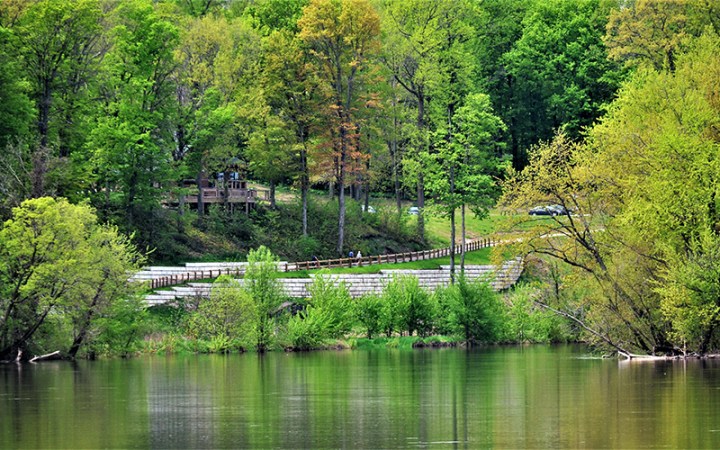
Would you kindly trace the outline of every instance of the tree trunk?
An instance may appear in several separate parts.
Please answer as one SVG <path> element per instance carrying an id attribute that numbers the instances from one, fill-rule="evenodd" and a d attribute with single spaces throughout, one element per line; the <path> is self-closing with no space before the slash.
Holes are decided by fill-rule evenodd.
<path id="1" fill-rule="evenodd" d="M 424 175 L 422 170 L 422 164 L 420 164 L 421 168 L 418 174 L 417 191 L 417 207 L 419 208 L 419 212 L 417 220 L 417 235 L 421 242 L 425 242 L 424 213 L 424 202 L 425 198 L 424 187 Z M 417 126 L 420 133 L 421 139 L 420 153 L 426 150 L 425 145 L 426 145 L 424 131 L 425 127 L 424 114 L 424 104 L 425 102 L 424 95 L 421 94 L 417 96 L 418 102 L 418 107 Z"/>
<path id="2" fill-rule="evenodd" d="M 84 342 L 91 324 L 92 319 L 96 310 L 96 308 L 102 294 L 107 278 L 104 278 L 98 287 L 89 306 L 84 318 L 78 334 L 74 340 L 68 352 L 68 356 L 72 359 L 74 359 L 81 346 Z"/>
<path id="3" fill-rule="evenodd" d="M 450 281 L 453 285 L 455 281 L 455 264 L 456 248 L 455 244 L 456 232 L 456 219 L 455 208 L 453 205 L 451 212 L 450 219 L 451 217 L 451 231 L 450 254 Z"/>
<path id="4" fill-rule="evenodd" d="M 38 123 L 39 145 L 32 156 L 33 169 L 32 190 L 31 194 L 33 198 L 37 198 L 42 197 L 45 193 L 45 180 L 50 150 L 48 146 L 49 120 L 52 98 L 51 80 L 45 78 L 42 83 L 42 92 L 38 101 Z"/>
<path id="5" fill-rule="evenodd" d="M 270 200 L 270 206 L 272 209 L 276 209 L 276 183 L 273 179 L 270 182 L 270 194 L 269 192 Z"/>
<path id="6" fill-rule="evenodd" d="M 204 173 L 204 169 L 201 167 L 197 174 L 196 178 L 196 182 L 198 191 L 197 196 L 197 212 L 199 217 L 203 217 L 205 207 L 204 205 L 204 201 L 202 187 L 202 182 Z"/>
<path id="7" fill-rule="evenodd" d="M 9 355 L 16 355 L 21 352 L 27 342 L 44 322 L 45 319 L 53 306 L 50 304 L 31 327 L 21 336 L 13 341 L 11 344 L 0 350 L 0 360 L 4 359 Z"/>
<path id="8" fill-rule="evenodd" d="M 339 172 L 337 177 L 338 191 L 338 202 L 339 206 L 338 219 L 338 238 L 336 250 L 339 255 L 343 256 L 345 221 L 346 204 L 345 203 L 345 172 L 346 152 L 344 138 L 344 128 L 341 132 L 341 144 L 343 148 L 341 151 Z"/>
<path id="9" fill-rule="evenodd" d="M 460 266 L 461 276 L 464 276 L 465 268 L 466 243 L 466 206 L 464 203 L 461 207 L 461 257 Z"/>
<path id="10" fill-rule="evenodd" d="M 304 237 L 308 237 L 308 198 L 309 182 L 307 160 L 307 152 L 305 144 L 304 134 L 301 138 L 302 145 L 300 153 L 301 161 L 301 191 L 302 213 L 302 232 Z"/>
<path id="11" fill-rule="evenodd" d="M 392 162 L 392 166 L 394 183 L 395 199 L 397 210 L 398 215 L 402 215 L 401 192 L 400 180 L 399 171 L 399 159 L 397 153 L 397 140 L 394 136 L 390 146 L 390 150 Z"/>
<path id="12" fill-rule="evenodd" d="M 229 182 L 230 172 L 227 168 L 223 173 L 223 202 L 225 214 L 229 212 Z"/>
<path id="13" fill-rule="evenodd" d="M 55 351 L 53 352 L 48 354 L 36 356 L 28 361 L 32 363 L 45 360 L 54 360 L 61 359 L 60 352 L 61 351 Z"/>

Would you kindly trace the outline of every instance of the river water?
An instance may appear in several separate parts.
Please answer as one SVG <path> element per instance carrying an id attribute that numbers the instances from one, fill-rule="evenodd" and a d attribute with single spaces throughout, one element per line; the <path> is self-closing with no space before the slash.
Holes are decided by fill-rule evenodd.
<path id="1" fill-rule="evenodd" d="M 581 346 L 530 346 L 526 347 L 497 347 L 468 351 L 460 349 L 310 352 L 303 354 L 144 357 L 128 360 L 0 365 L 0 448 L 471 448 L 720 448 L 720 360 L 630 363 L 590 358 Z"/>

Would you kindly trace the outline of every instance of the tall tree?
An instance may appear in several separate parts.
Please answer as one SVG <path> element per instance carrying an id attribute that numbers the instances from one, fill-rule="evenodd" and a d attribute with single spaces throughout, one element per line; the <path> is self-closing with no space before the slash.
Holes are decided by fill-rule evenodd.
<path id="1" fill-rule="evenodd" d="M 512 154 L 513 166 L 519 170 L 527 164 L 527 155 L 524 148 L 521 148 L 516 123 L 519 118 L 514 112 L 517 107 L 512 100 L 516 97 L 516 80 L 514 76 L 508 69 L 504 55 L 512 50 L 514 43 L 523 35 L 523 20 L 528 10 L 532 9 L 535 2 L 530 0 L 521 2 L 514 0 L 486 0 L 481 3 L 476 26 L 477 36 L 474 52 L 477 58 L 478 84 L 482 90 L 489 94 L 495 111 L 505 122 L 508 126 L 509 132 L 506 139 Z"/>
<path id="2" fill-rule="evenodd" d="M 504 126 L 501 120 L 493 114 L 488 95 L 482 94 L 470 94 L 463 101 L 463 105 L 456 110 L 446 126 L 441 126 L 435 131 L 436 141 L 433 152 L 426 155 L 428 166 L 428 189 L 433 195 L 433 201 L 438 204 L 444 215 L 450 219 L 451 244 L 450 263 L 451 281 L 455 281 L 456 235 L 456 212 L 459 207 L 462 211 L 462 229 L 461 242 L 465 244 L 465 209 L 467 205 L 480 216 L 486 215 L 499 193 L 494 180 L 500 172 L 501 153 L 496 143 Z"/>
<path id="3" fill-rule="evenodd" d="M 456 59 L 458 45 L 468 38 L 467 22 L 471 20 L 471 8 L 469 3 L 464 1 L 446 1 L 412 0 L 407 2 L 389 2 L 385 9 L 385 39 L 386 43 L 383 59 L 399 85 L 406 90 L 416 110 L 416 129 L 411 135 L 412 145 L 415 149 L 413 155 L 418 156 L 429 152 L 431 123 L 430 115 L 431 101 L 437 102 L 438 97 L 445 95 L 447 102 L 437 108 L 442 109 L 457 103 L 458 96 L 462 97 L 463 93 L 449 89 L 449 82 L 456 88 L 459 82 L 468 81 L 457 70 L 472 59 L 466 54 Z M 425 174 L 422 160 L 417 160 L 405 165 L 408 170 L 414 169 L 414 177 L 417 181 L 417 204 L 420 209 L 417 225 L 417 236 L 424 241 Z"/>
<path id="4" fill-rule="evenodd" d="M 171 102 L 175 91 L 170 77 L 176 67 L 172 52 L 178 42 L 178 30 L 168 17 L 163 16 L 149 0 L 133 0 L 122 4 L 114 11 L 113 46 L 105 60 L 103 94 L 101 109 L 88 144 L 93 153 L 98 179 L 98 192 L 105 195 L 105 207 L 122 211 L 126 216 L 120 220 L 134 228 L 144 226 L 143 214 L 159 206 L 160 185 L 168 179 L 171 136 L 170 132 Z M 117 190 L 119 204 L 111 204 L 114 199 L 110 194 Z"/>
<path id="5" fill-rule="evenodd" d="M 498 109 L 509 114 L 502 119 L 509 125 L 512 137 L 513 153 L 518 160 L 514 165 L 519 168 L 524 165 L 527 149 L 541 140 L 550 139 L 558 128 L 563 127 L 570 138 L 578 138 L 583 128 L 590 126 L 601 114 L 603 104 L 611 100 L 623 76 L 617 65 L 607 59 L 607 51 L 603 43 L 602 38 L 612 2 L 597 0 L 585 0 L 571 3 L 562 1 L 536 2 L 527 12 L 522 24 L 522 35 L 514 44 L 512 50 L 503 56 L 506 71 L 513 80 L 512 107 Z"/>
<path id="6" fill-rule="evenodd" d="M 303 15 L 298 23 L 300 30 L 299 36 L 309 45 L 317 63 L 319 76 L 332 88 L 333 96 L 331 129 L 332 147 L 337 168 L 335 177 L 339 194 L 338 239 L 336 249 L 339 254 L 343 254 L 346 206 L 345 201 L 346 172 L 350 152 L 356 149 L 357 136 L 356 121 L 356 109 L 363 77 L 369 65 L 368 59 L 377 51 L 380 28 L 379 16 L 367 0 L 313 0 L 303 11 Z"/>
<path id="7" fill-rule="evenodd" d="M 6 222 L 0 230 L 0 252 L 2 256 L 0 267 L 0 360 L 15 357 L 20 350 L 27 356 L 32 352 L 49 350 L 41 347 L 35 337 L 43 328 L 48 335 L 56 332 L 52 328 L 63 329 L 63 324 L 68 322 L 75 327 L 76 334 L 71 337 L 56 333 L 58 341 L 67 345 L 70 356 L 74 356 L 86 340 L 94 320 L 108 308 L 110 304 L 128 293 L 128 273 L 143 261 L 128 240 L 117 233 L 117 229 L 99 224 L 91 208 L 86 205 L 72 205 L 65 200 L 44 197 L 25 201 L 20 207 L 14 209 L 12 219 Z M 46 325 L 53 320 L 55 327 Z"/>
<path id="8" fill-rule="evenodd" d="M 560 259 L 575 269 L 572 275 L 576 281 L 590 287 L 580 300 L 560 309 L 584 325 L 598 339 L 620 351 L 670 354 L 683 352 L 684 348 L 701 353 L 720 346 L 717 266 L 720 255 L 718 188 L 720 143 L 717 94 L 719 86 L 718 37 L 704 36 L 691 45 L 690 54 L 678 55 L 673 72 L 668 69 L 642 71 L 624 86 L 605 118 L 591 130 L 586 144 L 574 144 L 562 135 L 538 149 L 531 164 L 508 187 L 505 197 L 515 208 L 540 203 L 556 203 L 576 212 L 533 224 L 532 233 L 520 244 L 524 249 Z"/>
<path id="9" fill-rule="evenodd" d="M 198 187 L 211 169 L 219 172 L 225 170 L 229 160 L 238 156 L 239 150 L 236 144 L 239 134 L 236 126 L 239 107 L 235 97 L 252 78 L 248 72 L 253 73 L 258 54 L 259 37 L 243 19 L 228 20 L 222 17 L 207 17 L 192 20 L 183 31 L 175 56 L 179 68 L 173 73 L 176 80 L 175 149 L 172 157 L 182 168 L 181 172 L 194 177 Z M 198 196 L 198 214 L 203 214 L 205 209 L 202 196 Z"/>
<path id="10" fill-rule="evenodd" d="M 671 71 L 675 70 L 676 58 L 687 48 L 694 38 L 700 36 L 707 27 L 711 27 L 716 33 L 720 33 L 720 5 L 713 1 L 675 0 L 671 1 L 659 0 L 636 0 L 612 11 L 607 24 L 604 40 L 608 48 L 610 57 L 629 66 L 648 65 L 658 70 L 665 68 Z"/>
<path id="11" fill-rule="evenodd" d="M 72 123 L 72 105 L 65 102 L 66 111 L 60 113 L 55 103 L 61 93 L 69 93 L 73 101 L 87 85 L 89 77 L 103 53 L 98 46 L 101 30 L 101 9 L 97 0 L 81 0 L 74 2 L 42 0 L 29 7 L 17 25 L 17 32 L 26 70 L 32 83 L 32 96 L 36 106 L 37 120 L 38 145 L 33 152 L 33 184 L 32 195 L 36 198 L 45 194 L 49 160 L 54 154 L 51 147 L 64 148 L 62 156 L 67 156 L 69 149 L 59 142 L 59 137 Z"/>
<path id="12" fill-rule="evenodd" d="M 301 40 L 283 31 L 275 31 L 265 40 L 266 56 L 263 77 L 268 103 L 273 109 L 276 116 L 290 127 L 292 138 L 289 143 L 301 189 L 302 215 L 302 224 L 303 236 L 308 236 L 308 195 L 310 175 L 309 156 L 311 131 L 318 123 L 320 115 L 318 111 L 327 100 L 328 89 L 323 86 L 313 70 L 309 52 Z"/>

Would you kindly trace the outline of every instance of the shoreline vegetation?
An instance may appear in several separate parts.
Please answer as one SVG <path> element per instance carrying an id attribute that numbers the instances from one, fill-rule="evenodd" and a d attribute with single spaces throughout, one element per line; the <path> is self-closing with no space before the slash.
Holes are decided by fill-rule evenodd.
<path id="1" fill-rule="evenodd" d="M 717 354 L 720 343 L 720 6 L 712 1 L 534 0 L 207 0 L 0 0 L 0 299 L 0 361 L 28 360 L 34 357 L 90 358 L 187 348 L 197 352 L 305 350 L 360 336 L 445 336 L 469 343 L 582 341 L 630 360 Z M 389 254 L 449 246 L 492 235 L 504 242 L 488 256 L 496 264 L 507 257 L 523 257 L 526 272 L 521 284 L 499 295 L 484 285 L 463 280 L 431 294 L 422 290 L 412 278 L 396 277 L 381 294 L 351 300 L 346 290 L 317 276 L 308 299 L 289 303 L 277 285 L 274 262 Z M 146 309 L 142 289 L 127 278 L 145 265 L 194 261 L 249 261 L 243 287 L 228 277 L 215 279 L 210 299 L 181 301 L 174 309 Z M 450 259 L 451 273 L 463 262 Z"/>

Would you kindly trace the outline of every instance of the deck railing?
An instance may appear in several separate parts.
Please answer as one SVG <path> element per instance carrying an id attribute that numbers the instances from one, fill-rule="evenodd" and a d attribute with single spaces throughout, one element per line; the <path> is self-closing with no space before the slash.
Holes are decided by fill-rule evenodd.
<path id="1" fill-rule="evenodd" d="M 279 269 L 284 272 L 330 268 L 355 267 L 378 264 L 390 264 L 432 259 L 450 256 L 451 247 L 446 248 L 372 256 L 310 261 L 284 263 Z M 155 289 L 177 285 L 196 280 L 217 278 L 222 275 L 229 275 L 240 276 L 244 274 L 244 267 L 234 267 L 210 270 L 194 270 L 156 278 L 151 280 L 151 288 Z M 489 238 L 470 241 L 465 244 L 465 251 L 468 252 L 494 246 L 497 242 Z M 456 254 L 461 254 L 463 245 L 456 245 L 455 250 Z"/>

